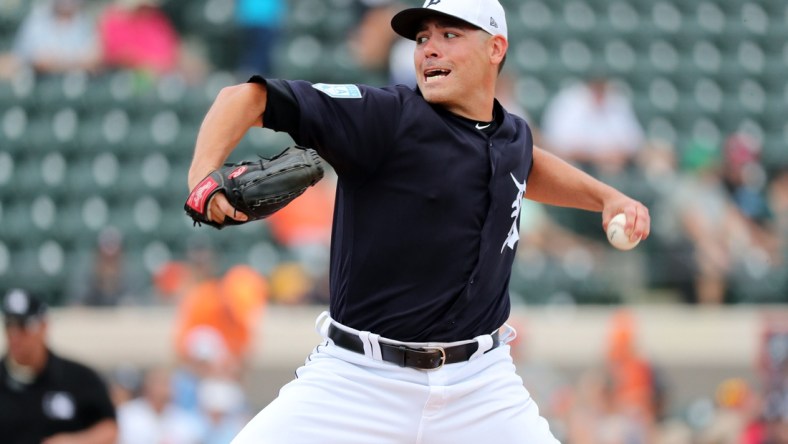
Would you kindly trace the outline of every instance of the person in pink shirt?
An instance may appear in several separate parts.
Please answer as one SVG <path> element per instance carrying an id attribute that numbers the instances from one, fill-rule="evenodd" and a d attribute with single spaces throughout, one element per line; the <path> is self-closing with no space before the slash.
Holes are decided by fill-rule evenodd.
<path id="1" fill-rule="evenodd" d="M 180 38 L 171 21 L 158 7 L 158 0 L 117 0 L 102 12 L 99 22 L 99 29 L 103 52 L 104 63 L 107 67 L 145 71 L 156 76 L 172 72 L 178 67 L 180 54 Z"/>

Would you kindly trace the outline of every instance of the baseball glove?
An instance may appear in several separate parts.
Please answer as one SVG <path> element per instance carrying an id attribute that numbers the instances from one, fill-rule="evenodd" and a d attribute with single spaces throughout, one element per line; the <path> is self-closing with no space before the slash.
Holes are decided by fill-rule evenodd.
<path id="1" fill-rule="evenodd" d="M 285 206 L 322 178 L 324 173 L 320 158 L 314 150 L 298 146 L 290 146 L 273 158 L 230 164 L 212 172 L 192 190 L 184 206 L 185 211 L 194 221 L 195 225 L 207 224 L 218 229 L 231 225 L 239 225 L 247 222 L 266 218 Z M 222 223 L 217 223 L 208 219 L 208 203 L 213 195 L 219 192 L 223 193 L 234 208 L 248 216 L 248 221 L 238 221 L 226 216 Z"/>

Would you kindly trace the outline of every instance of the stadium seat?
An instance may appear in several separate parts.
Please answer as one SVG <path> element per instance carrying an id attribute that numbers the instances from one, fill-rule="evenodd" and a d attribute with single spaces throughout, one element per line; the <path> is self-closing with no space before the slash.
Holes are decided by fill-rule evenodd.
<path id="1" fill-rule="evenodd" d="M 665 77 L 658 77 L 650 82 L 648 90 L 649 98 L 652 104 L 659 110 L 663 112 L 673 112 L 677 107 L 679 99 L 679 94 L 675 84 Z"/>
<path id="2" fill-rule="evenodd" d="M 529 0 L 513 6 L 509 10 L 514 12 L 509 14 L 512 22 L 509 27 L 510 42 L 518 42 L 524 39 L 533 38 L 541 41 L 547 44 L 546 40 L 552 40 L 552 36 L 551 29 L 554 24 L 556 14 L 550 9 L 549 2 L 538 0 Z"/>
<path id="3" fill-rule="evenodd" d="M 12 260 L 10 251 L 7 245 L 0 239 L 0 281 L 9 276 L 11 272 L 11 260 Z"/>
<path id="4" fill-rule="evenodd" d="M 16 244 L 21 244 L 38 239 L 38 230 L 32 230 L 31 203 L 26 201 L 5 199 L 3 207 L 2 234 L 7 243 Z"/>
<path id="5" fill-rule="evenodd" d="M 325 50 L 324 45 L 317 35 L 302 33 L 296 35 L 283 46 L 281 51 L 275 52 L 278 56 L 277 65 L 281 71 L 283 78 L 299 79 L 313 81 L 323 81 L 317 68 L 319 66 L 321 55 Z"/>
<path id="6" fill-rule="evenodd" d="M 606 42 L 604 46 L 604 53 L 605 61 L 611 73 L 622 74 L 626 75 L 634 69 L 637 63 L 638 56 L 632 46 L 626 40 L 616 38 Z"/>
<path id="7" fill-rule="evenodd" d="M 562 2 L 562 18 L 570 30 L 576 34 L 587 33 L 591 33 L 595 28 L 597 17 L 594 9 L 584 1 L 573 0 L 568 2 Z"/>
<path id="8" fill-rule="evenodd" d="M 650 43 L 648 51 L 649 57 L 649 61 L 652 67 L 658 72 L 669 74 L 675 72 L 678 68 L 680 61 L 678 52 L 671 42 L 667 40 L 660 39 Z"/>
<path id="9" fill-rule="evenodd" d="M 695 78 L 697 79 L 692 89 L 693 97 L 699 108 L 703 112 L 713 113 L 716 115 L 720 111 L 724 97 L 725 92 L 721 88 L 714 78 L 706 77 Z"/>
<path id="10" fill-rule="evenodd" d="M 788 146 L 788 136 L 786 136 L 781 132 L 774 133 L 767 133 L 763 141 L 762 153 L 761 157 L 764 164 L 771 169 L 788 168 L 788 151 L 785 146 Z"/>
<path id="11" fill-rule="evenodd" d="M 70 200 L 60 205 L 58 214 L 59 220 L 53 232 L 54 239 L 58 240 L 70 249 L 77 248 L 84 248 L 93 242 L 98 231 L 106 225 L 108 218 L 108 208 L 105 200 L 94 193 L 82 196 L 76 196 Z"/>
<path id="12" fill-rule="evenodd" d="M 40 157 L 36 156 L 17 157 L 18 165 L 14 175 L 15 189 L 21 199 L 22 198 L 38 194 L 46 194 L 57 200 L 63 199 L 70 191 L 67 187 L 68 163 L 59 152 L 55 151 L 50 153 L 44 154 Z"/>
<path id="13" fill-rule="evenodd" d="M 9 183 L 11 182 L 14 177 L 14 173 L 15 161 L 13 156 L 9 153 L 4 151 L 0 151 L 0 199 L 5 193 L 7 189 L 9 194 L 11 193 L 9 189 L 10 187 Z"/>

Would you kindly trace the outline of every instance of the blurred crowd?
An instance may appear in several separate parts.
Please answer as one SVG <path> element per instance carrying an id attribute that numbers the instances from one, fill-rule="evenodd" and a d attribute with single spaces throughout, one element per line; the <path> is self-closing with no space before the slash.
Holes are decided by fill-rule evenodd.
<path id="1" fill-rule="evenodd" d="M 512 280 L 514 302 L 569 304 L 584 303 L 672 302 L 707 305 L 788 302 L 788 166 L 764 163 L 762 136 L 738 129 L 719 135 L 672 141 L 647 135 L 627 93 L 605 72 L 595 72 L 555 93 L 537 122 L 521 104 L 515 70 L 504 69 L 498 98 L 504 106 L 530 121 L 537 143 L 648 204 L 653 224 L 650 239 L 631 252 L 619 253 L 606 244 L 599 215 L 545 207 L 528 201 L 523 205 L 520 246 Z M 181 256 L 164 263 L 143 287 L 127 272 L 123 233 L 109 226 L 99 235 L 91 268 L 75 278 L 66 303 L 96 307 L 158 303 L 176 307 L 173 352 L 177 357 L 176 367 L 145 369 L 118 367 L 108 375 L 117 409 L 121 443 L 226 443 L 254 412 L 243 390 L 252 341 L 267 304 L 326 304 L 328 300 L 328 254 L 336 177 L 329 170 L 325 179 L 248 235 L 267 235 L 281 252 L 279 261 L 262 271 L 243 264 L 220 267 L 223 252 L 214 247 L 209 239 L 195 236 Z M 736 378 L 722 381 L 712 397 L 701 399 L 680 414 L 666 411 L 669 384 L 636 346 L 636 323 L 624 312 L 612 324 L 605 363 L 572 381 L 551 381 L 544 374 L 556 375 L 526 361 L 524 372 L 532 372 L 543 385 L 533 393 L 565 443 L 788 443 L 788 322 L 783 319 L 764 333 L 757 382 Z M 16 33 L 12 48 L 0 57 L 0 80 L 32 71 L 42 77 L 82 70 L 96 76 L 119 70 L 131 71 L 143 87 L 173 75 L 195 85 L 216 67 L 203 41 L 184 35 L 163 0 L 118 0 L 99 2 L 76 0 L 38 0 Z M 411 55 L 412 43 L 396 37 L 387 23 L 402 4 L 389 0 L 356 0 L 355 26 L 347 32 L 347 46 L 358 70 L 375 73 L 391 84 L 414 84 Z M 231 69 L 240 82 L 251 74 L 278 75 L 275 53 L 286 32 L 288 4 L 283 0 L 235 0 L 231 13 L 239 55 Z"/>
<path id="2" fill-rule="evenodd" d="M 205 42 L 192 39 L 177 26 L 168 9 L 176 7 L 173 3 L 161 0 L 110 0 L 98 2 L 87 2 L 83 0 L 43 0 L 35 2 L 16 33 L 11 50 L 0 57 L 0 78 L 12 78 L 22 70 L 31 68 L 39 75 L 54 75 L 76 71 L 82 71 L 95 75 L 118 70 L 129 70 L 137 74 L 143 83 L 150 83 L 165 76 L 179 76 L 191 83 L 203 81 L 207 72 L 214 67 L 207 53 Z M 253 73 L 268 74 L 273 72 L 273 49 L 278 39 L 286 11 L 284 0 L 238 0 L 227 4 L 234 14 L 230 23 L 237 32 L 238 56 L 235 67 L 239 76 L 247 76 Z"/>
<path id="3" fill-rule="evenodd" d="M 753 379 L 729 374 L 715 381 L 711 375 L 705 378 L 716 386 L 712 393 L 700 396 L 678 393 L 675 381 L 643 351 L 639 338 L 639 323 L 635 314 L 623 307 L 615 312 L 608 322 L 605 354 L 572 377 L 560 371 L 529 360 L 529 338 L 520 339 L 512 346 L 517 360 L 521 361 L 519 371 L 559 440 L 566 443 L 614 444 L 772 444 L 788 442 L 788 321 L 784 315 L 767 320 L 764 325 Z M 683 395 L 684 399 L 678 402 L 674 399 Z"/>
<path id="4" fill-rule="evenodd" d="M 762 159 L 763 135 L 739 128 L 672 141 L 647 134 L 626 90 L 602 69 L 592 68 L 584 77 L 556 91 L 537 120 L 522 105 L 521 85 L 515 68 L 507 67 L 500 76 L 498 98 L 507 108 L 529 120 L 537 143 L 648 204 L 654 224 L 650 240 L 624 256 L 607 246 L 598 215 L 528 203 L 523 206 L 520 253 L 512 281 L 515 298 L 533 304 L 556 299 L 576 303 L 619 303 L 653 299 L 702 304 L 788 302 L 788 241 L 788 165 L 767 164 Z M 119 70 L 132 71 L 142 86 L 174 75 L 188 83 L 199 83 L 217 66 L 205 48 L 210 37 L 196 39 L 175 26 L 184 20 L 172 12 L 174 3 L 161 0 L 116 0 L 96 3 L 79 0 L 43 0 L 36 2 L 17 30 L 11 50 L 0 57 L 0 77 L 10 78 L 30 70 L 43 76 L 80 70 L 98 75 Z M 305 202 L 266 222 L 263 231 L 284 254 L 281 266 L 263 271 L 272 279 L 272 300 L 287 303 L 326 302 L 325 268 L 335 182 L 325 179 L 318 189 L 300 199 Z M 392 0 L 357 0 L 353 2 L 354 24 L 343 38 L 358 72 L 377 73 L 389 84 L 414 84 L 411 55 L 413 43 L 395 36 L 386 23 L 403 4 Z M 234 30 L 235 58 L 230 67 L 239 82 L 253 73 L 272 76 L 279 74 L 274 55 L 287 32 L 288 14 L 286 2 L 238 0 L 228 8 L 226 25 Z M 111 306 L 141 289 L 122 282 L 122 232 L 97 240 L 96 280 L 88 290 L 84 283 L 73 285 L 69 301 Z M 620 280 L 610 271 L 624 267 L 628 278 Z"/>
<path id="5" fill-rule="evenodd" d="M 788 257 L 785 196 L 788 165 L 767 165 L 762 160 L 762 142 L 756 135 L 740 131 L 723 134 L 718 141 L 713 137 L 695 137 L 678 144 L 661 139 L 647 138 L 630 101 L 609 79 L 592 73 L 585 82 L 576 83 L 559 92 L 548 104 L 538 128 L 541 145 L 596 176 L 627 191 L 648 205 L 652 220 L 651 237 L 629 259 L 645 261 L 634 272 L 641 276 L 637 285 L 657 292 L 666 290 L 673 301 L 709 305 L 729 303 L 778 303 L 787 301 L 788 288 L 785 261 Z M 523 221 L 535 221 L 522 227 L 532 241 L 521 244 L 524 260 L 533 262 L 534 248 L 538 248 L 537 256 L 558 254 L 559 263 L 583 250 L 603 264 L 615 253 L 600 238 L 598 216 L 578 213 L 568 218 L 563 210 L 532 208 L 535 214 L 525 215 Z M 611 292 L 625 293 L 627 289 L 610 287 Z M 619 302 L 630 299 L 625 295 L 612 301 Z M 555 223 L 563 228 L 556 232 Z"/>

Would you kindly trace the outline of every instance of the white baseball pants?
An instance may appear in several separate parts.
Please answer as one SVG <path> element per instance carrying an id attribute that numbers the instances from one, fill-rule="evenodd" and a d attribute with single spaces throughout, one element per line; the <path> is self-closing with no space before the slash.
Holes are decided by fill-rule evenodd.
<path id="1" fill-rule="evenodd" d="M 512 336 L 501 338 L 502 345 L 486 353 L 476 353 L 470 361 L 446 365 L 438 370 L 420 370 L 405 368 L 337 347 L 328 339 L 311 353 L 306 362 L 296 373 L 297 378 L 283 387 L 278 397 L 250 421 L 231 444 L 459 444 L 516 443 L 529 444 L 558 443 L 515 370 L 507 343 Z M 325 337 L 327 322 L 318 328 Z"/>

